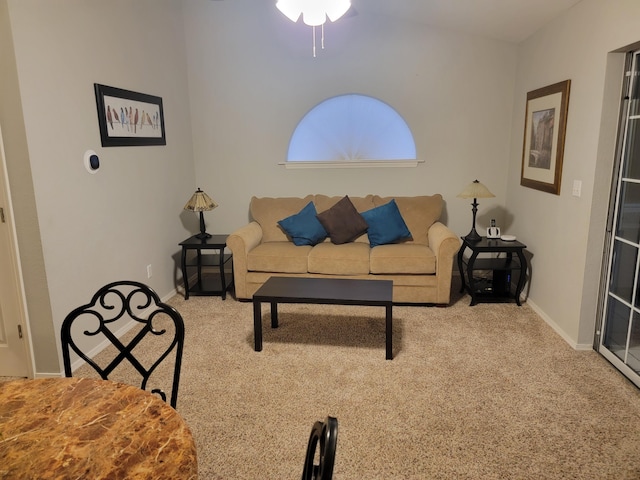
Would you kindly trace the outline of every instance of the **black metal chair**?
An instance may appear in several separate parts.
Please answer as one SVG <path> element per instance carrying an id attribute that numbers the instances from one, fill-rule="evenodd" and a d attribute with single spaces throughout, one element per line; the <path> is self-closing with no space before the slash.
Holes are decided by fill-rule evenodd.
<path id="1" fill-rule="evenodd" d="M 331 480 L 335 461 L 338 430 L 338 422 L 336 418 L 328 416 L 325 422 L 316 421 L 312 428 L 308 444 L 302 477 L 302 480 Z M 315 465 L 317 447 L 319 443 L 319 463 Z"/>
<path id="2" fill-rule="evenodd" d="M 65 376 L 72 377 L 70 350 L 72 350 L 98 373 L 105 381 L 123 361 L 127 360 L 142 377 L 141 388 L 146 391 L 149 383 L 167 385 L 171 384 L 170 406 L 176 407 L 184 340 L 184 323 L 180 314 L 172 307 L 161 302 L 160 297 L 149 287 L 136 281 L 121 281 L 108 284 L 96 292 L 90 303 L 77 308 L 67 315 L 62 325 L 61 336 Z M 101 366 L 86 354 L 87 345 L 96 350 L 96 340 L 107 341 L 115 347 L 115 352 Z M 173 365 L 166 368 L 169 373 L 165 377 L 171 376 L 170 380 L 155 378 L 150 382 L 152 375 L 158 372 L 158 367 L 172 353 Z M 160 396 L 166 402 L 166 395 L 162 388 L 152 388 L 151 392 Z M 137 353 L 144 350 L 144 360 L 137 358 L 134 351 L 138 347 Z M 101 354 L 95 358 L 108 354 L 114 351 L 105 349 L 106 354 Z M 133 334 L 133 338 L 128 342 L 119 338 L 129 338 Z M 161 368 L 164 372 L 169 360 Z M 133 330 L 129 335 L 122 333 Z M 149 351 L 155 352 L 150 356 Z"/>

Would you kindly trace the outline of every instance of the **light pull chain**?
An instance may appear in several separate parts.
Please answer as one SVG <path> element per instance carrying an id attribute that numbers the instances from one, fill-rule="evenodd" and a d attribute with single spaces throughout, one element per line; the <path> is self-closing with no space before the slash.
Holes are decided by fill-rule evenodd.
<path id="1" fill-rule="evenodd" d="M 313 50 L 313 56 L 315 59 L 316 55 L 316 35 L 315 26 L 312 27 L 312 32 Z"/>
<path id="2" fill-rule="evenodd" d="M 314 59 L 316 56 L 316 28 L 314 25 L 312 28 L 312 39 L 313 45 L 312 49 Z M 325 47 L 324 44 L 324 24 L 325 23 L 321 24 L 321 48 L 323 51 Z"/>

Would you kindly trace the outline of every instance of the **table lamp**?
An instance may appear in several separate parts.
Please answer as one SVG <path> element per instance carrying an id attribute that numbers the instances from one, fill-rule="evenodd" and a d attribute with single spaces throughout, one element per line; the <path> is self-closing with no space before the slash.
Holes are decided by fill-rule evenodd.
<path id="1" fill-rule="evenodd" d="M 475 227 L 476 223 L 477 205 L 478 207 L 477 198 L 487 198 L 496 197 L 485 186 L 476 179 L 463 190 L 457 197 L 462 198 L 473 198 L 472 209 L 473 219 L 472 228 L 469 234 L 464 237 L 467 241 L 474 242 L 481 240 L 481 236 L 477 232 Z"/>
<path id="2" fill-rule="evenodd" d="M 204 192 L 199 187 L 184 207 L 184 210 L 199 212 L 200 218 L 200 233 L 194 236 L 200 239 L 204 239 L 212 236 L 205 231 L 205 225 L 203 216 L 203 212 L 212 210 L 219 205 L 214 201 Z"/>

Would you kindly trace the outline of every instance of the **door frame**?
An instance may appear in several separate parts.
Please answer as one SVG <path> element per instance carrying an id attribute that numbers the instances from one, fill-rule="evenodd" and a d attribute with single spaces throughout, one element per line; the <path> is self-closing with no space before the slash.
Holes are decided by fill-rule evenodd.
<path id="1" fill-rule="evenodd" d="M 13 269 L 14 279 L 16 286 L 16 292 L 18 296 L 18 306 L 19 322 L 22 326 L 23 344 L 25 351 L 26 365 L 29 378 L 34 378 L 35 374 L 35 358 L 31 338 L 30 324 L 29 320 L 23 276 L 20 259 L 16 228 L 13 213 L 12 197 L 11 196 L 5 151 L 1 125 L 0 126 L 0 164 L 2 185 L 0 185 L 0 193 L 4 193 L 3 198 L 0 199 L 5 206 L 5 221 L 9 230 L 9 254 Z"/>
<path id="2" fill-rule="evenodd" d="M 598 352 L 601 343 L 602 329 L 604 323 L 605 305 L 607 294 L 609 270 L 609 263 L 613 242 L 614 218 L 621 163 L 620 159 L 623 153 L 625 129 L 623 127 L 626 121 L 629 99 L 626 95 L 632 77 L 623 73 L 628 72 L 632 69 L 634 50 L 625 53 L 623 69 L 622 96 L 619 107 L 617 126 L 617 135 L 609 194 L 609 200 L 605 230 L 605 236 L 602 254 L 601 270 L 596 318 L 596 325 L 592 348 Z"/>
<path id="3" fill-rule="evenodd" d="M 616 230 L 615 219 L 619 208 L 618 201 L 619 188 L 622 181 L 621 171 L 623 162 L 622 156 L 625 152 L 630 104 L 630 88 L 632 84 L 632 80 L 637 83 L 639 78 L 633 78 L 633 68 L 640 58 L 640 43 L 625 53 L 623 76 L 620 100 L 616 143 L 612 174 L 602 259 L 602 265 L 596 317 L 596 324 L 593 347 L 601 355 L 606 359 L 631 382 L 640 387 L 640 377 L 637 371 L 630 367 L 612 351 L 604 345 L 608 305 L 609 280 Z"/>

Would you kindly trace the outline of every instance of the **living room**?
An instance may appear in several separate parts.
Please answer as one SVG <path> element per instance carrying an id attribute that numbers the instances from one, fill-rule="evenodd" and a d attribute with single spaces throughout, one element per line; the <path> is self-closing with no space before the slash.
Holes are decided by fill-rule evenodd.
<path id="1" fill-rule="evenodd" d="M 206 214 L 208 231 L 227 234 L 247 222 L 250 196 L 302 196 L 310 193 L 404 195 L 442 194 L 446 203 L 444 220 L 459 236 L 468 233 L 471 221 L 470 202 L 455 197 L 468 183 L 478 177 L 496 196 L 479 202 L 478 227 L 488 227 L 490 218 L 529 246 L 532 272 L 526 301 L 573 349 L 591 349 L 594 335 L 602 253 L 616 134 L 619 92 L 624 54 L 638 39 L 640 5 L 631 1 L 582 0 L 524 39 L 500 40 L 383 13 L 354 2 L 357 13 L 325 28 L 326 48 L 312 58 L 310 28 L 290 23 L 270 2 L 246 0 L 120 0 L 108 2 L 73 0 L 1 0 L 0 5 L 0 117 L 26 297 L 35 377 L 60 375 L 59 330 L 63 317 L 102 285 L 119 278 L 146 281 L 164 298 L 176 293 L 178 243 L 197 231 L 197 217 L 181 209 L 197 186 L 203 188 L 221 206 Z M 416 168 L 287 169 L 283 166 L 291 133 L 304 114 L 324 99 L 345 93 L 361 93 L 385 101 L 400 113 L 413 131 L 419 163 Z M 526 92 L 568 79 L 572 80 L 560 196 L 520 186 Z M 97 121 L 94 82 L 158 96 L 163 98 L 167 146 L 101 148 Z M 97 152 L 102 166 L 96 175 L 89 175 L 83 165 L 83 154 L 90 149 Z M 583 182 L 580 198 L 570 194 L 574 179 Z M 149 279 L 146 265 L 154 266 Z"/>

